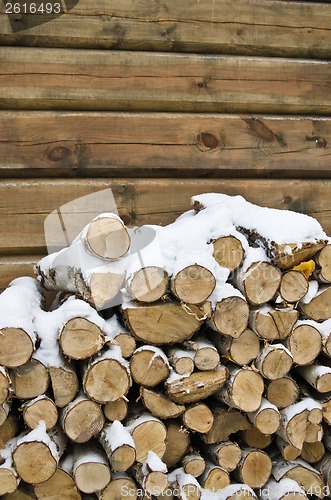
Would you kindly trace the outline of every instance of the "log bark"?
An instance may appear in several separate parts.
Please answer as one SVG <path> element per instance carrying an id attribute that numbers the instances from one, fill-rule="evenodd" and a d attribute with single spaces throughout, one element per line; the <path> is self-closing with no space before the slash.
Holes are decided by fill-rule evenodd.
<path id="1" fill-rule="evenodd" d="M 302 449 L 297 448 L 291 444 L 285 441 L 279 436 L 277 436 L 276 440 L 276 444 L 281 454 L 283 459 L 286 461 L 292 461 L 296 459 L 301 455 Z"/>
<path id="2" fill-rule="evenodd" d="M 261 375 L 249 367 L 242 367 L 240 368 L 230 364 L 228 367 L 230 374 L 224 386 L 221 390 L 214 394 L 214 398 L 225 403 L 229 406 L 246 412 L 254 412 L 260 407 L 262 400 L 262 396 L 264 389 L 264 384 Z"/>
<path id="3" fill-rule="evenodd" d="M 320 288 L 317 294 L 307 303 L 300 302 L 299 307 L 300 311 L 304 317 L 311 319 L 315 321 L 320 322 L 331 318 L 331 287 L 327 286 Z"/>
<path id="4" fill-rule="evenodd" d="M 312 364 L 322 349 L 322 338 L 319 330 L 311 325 L 300 322 L 297 326 L 296 325 L 285 342 L 286 347 L 290 350 L 295 364 L 300 366 Z"/>
<path id="5" fill-rule="evenodd" d="M 214 418 L 212 413 L 209 407 L 205 404 L 201 403 L 197 403 L 187 408 L 184 412 L 182 417 L 184 425 L 192 432 L 206 433 L 212 428 Z"/>
<path id="6" fill-rule="evenodd" d="M 61 425 L 64 431 L 71 441 L 78 443 L 87 443 L 92 437 L 97 435 L 102 430 L 105 421 L 101 406 L 81 393 L 67 406 L 62 410 L 61 417 Z"/>
<path id="7" fill-rule="evenodd" d="M 100 433 L 99 440 L 105 451 L 112 468 L 116 472 L 125 472 L 134 464 L 136 457 L 135 443 L 129 431 L 123 427 L 123 426 L 119 421 L 115 421 L 114 423 L 106 425 Z"/>
<path id="8" fill-rule="evenodd" d="M 212 462 L 226 470 L 227 472 L 231 472 L 235 470 L 241 458 L 241 450 L 238 444 L 231 441 L 225 441 L 220 443 L 209 445 L 205 445 L 203 449 Z"/>
<path id="9" fill-rule="evenodd" d="M 46 426 L 46 430 L 50 430 L 56 425 L 58 418 L 58 411 L 56 406 L 54 402 L 47 395 L 43 395 L 26 402 L 22 406 L 22 412 L 24 421 L 27 426 L 31 429 L 35 429 L 39 424 L 40 420 L 44 421 Z"/>
<path id="10" fill-rule="evenodd" d="M 158 497 L 163 495 L 168 488 L 167 467 L 153 452 L 149 452 L 147 459 L 143 464 L 137 464 L 133 466 L 132 471 L 136 480 L 141 486 L 147 498 L 151 496 Z"/>
<path id="11" fill-rule="evenodd" d="M 168 360 L 163 351 L 159 348 L 146 345 L 135 350 L 130 360 L 130 369 L 133 380 L 138 384 L 147 387 L 154 387 L 167 379 L 170 373 L 170 369 Z"/>
<path id="12" fill-rule="evenodd" d="M 285 302 L 290 303 L 296 303 L 304 297 L 308 291 L 308 281 L 304 273 L 300 271 L 295 270 L 291 270 L 284 273 L 281 279 L 280 288 L 279 290 L 281 295 Z"/>
<path id="13" fill-rule="evenodd" d="M 280 409 L 285 408 L 290 405 L 296 402 L 299 396 L 299 388 L 296 382 L 288 374 L 287 376 L 274 380 L 270 381 L 266 381 L 266 397 L 269 402 L 273 404 Z"/>
<path id="14" fill-rule="evenodd" d="M 289 336 L 299 316 L 298 311 L 291 308 L 273 308 L 269 306 L 264 306 L 258 309 L 252 310 L 251 309 L 249 323 L 251 329 L 257 334 L 259 338 L 269 341 L 282 340 Z"/>
<path id="15" fill-rule="evenodd" d="M 303 488 L 306 493 L 313 494 L 320 498 L 324 498 L 324 487 L 321 475 L 317 470 L 302 460 L 298 459 L 290 462 L 282 461 L 280 460 L 274 463 L 272 473 L 275 479 L 279 482 L 281 479 L 286 478 L 292 479 L 298 483 Z"/>
<path id="16" fill-rule="evenodd" d="M 136 461 L 139 463 L 143 463 L 147 458 L 149 450 L 153 452 L 162 459 L 166 449 L 167 430 L 163 422 L 147 412 L 140 415 L 139 414 L 129 419 L 126 425 L 127 430 L 130 432 L 134 442 L 136 450 Z"/>
<path id="17" fill-rule="evenodd" d="M 321 473 L 324 483 L 326 487 L 327 488 L 331 489 L 331 454 L 328 450 L 321 460 L 316 466 L 316 469 Z"/>
<path id="18" fill-rule="evenodd" d="M 219 333 L 235 338 L 239 337 L 246 328 L 247 328 L 249 316 L 249 308 L 247 303 L 242 297 L 234 295 L 223 298 L 217 301 L 214 309 L 212 313 L 212 316 L 208 323 L 211 328 Z"/>
<path id="19" fill-rule="evenodd" d="M 262 488 L 267 482 L 271 474 L 272 468 L 272 463 L 270 458 L 265 451 L 248 448 L 242 450 L 242 457 L 235 472 L 235 476 L 243 483 L 253 488 Z"/>
<path id="20" fill-rule="evenodd" d="M 239 411 L 231 409 L 224 405 L 216 405 L 212 410 L 214 418 L 213 426 L 211 428 L 209 432 L 202 436 L 205 443 L 209 444 L 213 444 L 227 441 L 231 434 L 237 433 L 238 431 L 247 429 L 251 427 L 245 415 Z"/>
<path id="21" fill-rule="evenodd" d="M 127 326 L 137 339 L 150 344 L 160 345 L 171 344 L 191 338 L 196 331 L 200 328 L 202 319 L 199 315 L 199 309 L 194 307 L 193 305 L 186 308 L 179 304 L 166 302 L 161 304 L 157 303 L 152 305 L 144 306 L 131 306 L 123 310 L 123 317 Z"/>
<path id="22" fill-rule="evenodd" d="M 111 480 L 111 473 L 108 461 L 104 451 L 91 441 L 90 443 L 86 444 L 75 445 L 73 449 L 73 476 L 77 487 L 82 493 L 91 494 L 103 490 Z"/>
<path id="23" fill-rule="evenodd" d="M 93 359 L 87 363 L 83 370 L 83 387 L 85 392 L 89 398 L 98 403 L 103 404 L 117 400 L 126 395 L 131 385 L 131 380 L 128 363 L 121 355 L 119 347 L 116 346 Z"/>
<path id="24" fill-rule="evenodd" d="M 242 244 L 239 239 L 234 236 L 230 235 L 221 237 L 213 241 L 213 248 L 214 246 L 213 256 L 219 265 L 232 271 L 238 268 L 242 262 L 244 257 L 244 250 Z"/>
<path id="25" fill-rule="evenodd" d="M 128 413 L 128 404 L 124 397 L 113 402 L 109 402 L 104 405 L 103 410 L 105 416 L 107 420 L 111 421 L 115 421 L 116 420 L 121 421 L 125 419 L 127 417 Z"/>
<path id="26" fill-rule="evenodd" d="M 225 469 L 207 460 L 205 469 L 199 480 L 200 485 L 204 488 L 212 491 L 215 493 L 219 492 L 224 488 L 230 484 L 229 472 Z"/>
<path id="27" fill-rule="evenodd" d="M 272 344 L 260 350 L 261 351 L 255 361 L 255 365 L 264 378 L 271 380 L 279 379 L 284 377 L 290 370 L 293 363 L 293 359 L 290 351 L 281 344 Z"/>
<path id="28" fill-rule="evenodd" d="M 178 496 L 179 500 L 199 500 L 201 496 L 201 488 L 199 484 L 195 478 L 191 475 L 184 472 L 182 468 L 178 468 L 173 471 L 168 475 L 168 479 L 174 490 L 178 491 Z"/>
<path id="29" fill-rule="evenodd" d="M 297 372 L 313 387 L 320 393 L 325 393 L 331 390 L 331 368 L 327 366 L 320 365 L 320 364 L 315 363 L 310 365 L 306 366 L 297 367 Z"/>
<path id="30" fill-rule="evenodd" d="M 140 387 L 140 396 L 143 403 L 147 410 L 153 415 L 158 418 L 163 419 L 175 418 L 181 415 L 185 412 L 185 406 L 177 404 L 170 400 L 162 391 L 158 390 L 154 390 L 144 387 Z"/>
<path id="31" fill-rule="evenodd" d="M 38 484 L 48 480 L 56 471 L 60 459 L 65 447 L 66 441 L 65 437 L 59 428 L 55 428 L 47 433 L 45 424 L 41 421 L 37 428 L 30 432 L 19 436 L 13 452 L 13 459 L 16 471 L 21 478 L 26 482 L 30 484 Z"/>
<path id="32" fill-rule="evenodd" d="M 154 266 L 146 266 L 137 271 L 127 280 L 126 285 L 127 290 L 131 293 L 133 299 L 140 302 L 149 303 L 155 302 L 163 298 L 166 294 L 169 280 L 167 272 L 160 267 Z"/>
<path id="33" fill-rule="evenodd" d="M 98 353 L 102 348 L 105 342 L 105 337 L 99 326 L 84 318 L 77 317 L 68 321 L 61 330 L 59 336 L 59 342 L 61 349 L 65 356 L 77 360 L 86 359 Z"/>
<path id="34" fill-rule="evenodd" d="M 127 497 L 133 500 L 137 500 L 138 496 L 138 489 L 134 481 L 128 474 L 124 473 L 114 473 L 111 480 L 106 487 L 102 492 L 98 493 L 99 500 L 125 500 Z"/>
<path id="35" fill-rule="evenodd" d="M 196 478 L 200 476 L 204 472 L 206 465 L 205 460 L 199 453 L 195 452 L 191 452 L 183 457 L 182 461 L 182 465 L 183 469 L 186 474 L 189 474 Z"/>
<path id="36" fill-rule="evenodd" d="M 193 373 L 187 377 L 181 377 L 180 375 L 170 376 L 166 383 L 166 389 L 170 399 L 175 402 L 181 404 L 196 402 L 204 399 L 215 393 L 217 391 L 224 385 L 228 375 L 228 369 L 220 365 L 219 370 L 203 371 Z"/>
<path id="37" fill-rule="evenodd" d="M 251 422 L 261 433 L 266 434 L 273 434 L 279 429 L 281 416 L 277 407 L 269 402 L 266 398 L 262 398 L 262 402 L 259 408 L 254 412 L 250 412 L 247 414 L 248 418 Z"/>
<path id="38" fill-rule="evenodd" d="M 196 264 L 192 264 L 180 270 L 170 278 L 170 287 L 172 292 L 179 300 L 189 304 L 201 304 L 206 301 L 213 291 L 216 285 L 216 279 L 210 270 L 203 266 Z"/>
<path id="39" fill-rule="evenodd" d="M 190 434 L 188 430 L 181 425 L 181 423 L 176 420 L 170 420 L 166 422 L 166 448 L 162 459 L 166 464 L 168 468 L 171 468 L 178 464 L 187 453 L 190 446 Z"/>

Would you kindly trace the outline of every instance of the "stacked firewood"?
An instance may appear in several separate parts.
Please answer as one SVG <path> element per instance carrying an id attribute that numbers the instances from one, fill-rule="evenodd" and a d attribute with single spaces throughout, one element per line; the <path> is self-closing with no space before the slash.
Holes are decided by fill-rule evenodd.
<path id="1" fill-rule="evenodd" d="M 76 499 L 91 495 L 103 500 L 150 498 L 193 500 L 249 498 L 271 499 L 328 497 L 331 478 L 331 244 L 317 221 L 303 214 L 257 207 L 239 197 L 211 194 L 193 197 L 193 208 L 167 227 L 127 228 L 116 214 L 103 214 L 94 219 L 68 247 L 39 261 L 36 278 L 17 278 L 0 296 L 0 494 L 3 498 Z M 57 293 L 50 308 L 44 305 L 44 289 Z"/>

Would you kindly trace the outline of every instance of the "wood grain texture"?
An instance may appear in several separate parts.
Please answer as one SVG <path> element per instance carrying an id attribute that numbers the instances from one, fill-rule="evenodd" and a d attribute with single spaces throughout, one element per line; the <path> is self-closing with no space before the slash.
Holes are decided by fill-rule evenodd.
<path id="1" fill-rule="evenodd" d="M 34 277 L 34 272 L 33 268 L 35 264 L 41 257 L 41 255 L 32 255 L 30 256 L 17 256 L 19 257 L 12 256 L 0 257 L 0 291 L 4 289 L 13 279 L 24 276 Z"/>
<path id="2" fill-rule="evenodd" d="M 249 201 L 270 207 L 290 209 L 312 215 L 318 219 L 330 235 L 331 229 L 331 201 L 330 196 L 331 180 L 310 180 L 216 179 L 83 179 L 74 180 L 70 179 L 48 180 L 10 180 L 0 182 L 0 232 L 2 236 L 0 243 L 0 254 L 27 255 L 45 254 L 44 223 L 45 218 L 51 211 L 70 201 L 111 187 L 120 214 L 127 225 L 156 224 L 164 224 L 172 222 L 183 211 L 190 209 L 190 196 L 207 192 L 221 192 L 233 195 L 240 194 L 246 197 Z M 82 213 L 72 212 L 66 219 L 66 228 L 68 233 L 75 234 L 73 227 L 77 232 L 82 224 Z M 85 216 L 89 215 L 87 209 Z"/>
<path id="3" fill-rule="evenodd" d="M 212 0 L 178 2 L 177 0 L 142 0 L 138 2 L 131 0 L 113 0 L 109 3 L 105 0 L 80 0 L 78 4 L 67 14 L 53 20 L 49 17 L 17 15 L 13 21 L 14 33 L 4 12 L 3 2 L 0 6 L 0 43 L 5 44 L 40 46 L 95 48 L 217 53 L 325 58 L 330 56 L 331 48 L 328 41 L 331 23 L 331 5 L 311 2 L 288 2 L 273 0 L 220 0 L 216 2 Z M 40 20 L 47 23 L 33 26 Z"/>
<path id="4" fill-rule="evenodd" d="M 0 177 L 69 177 L 132 176 L 133 172 L 135 177 L 180 177 L 199 176 L 204 177 L 235 176 L 260 177 L 267 176 L 290 177 L 331 177 L 331 118 L 282 116 L 151 113 L 81 112 L 66 112 L 0 111 Z"/>
<path id="5" fill-rule="evenodd" d="M 331 61 L 241 57 L 191 54 L 172 54 L 113 51 L 1 47 L 0 52 L 0 108 L 38 109 L 156 111 L 226 112 L 251 113 L 313 114 L 328 115 L 331 111 L 330 77 Z"/>

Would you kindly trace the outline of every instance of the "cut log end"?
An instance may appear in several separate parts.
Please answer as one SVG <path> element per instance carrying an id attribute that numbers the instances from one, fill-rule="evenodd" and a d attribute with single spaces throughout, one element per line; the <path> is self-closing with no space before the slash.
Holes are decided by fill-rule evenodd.
<path id="1" fill-rule="evenodd" d="M 213 291 L 216 285 L 216 281 L 214 275 L 206 267 L 195 264 L 187 267 L 178 272 L 176 275 L 171 278 L 171 288 L 176 297 L 183 302 L 191 304 L 201 304 L 206 301 Z"/>
<path id="2" fill-rule="evenodd" d="M 246 297 L 249 302 L 254 305 L 262 305 L 272 300 L 276 293 L 279 287 L 281 279 L 281 274 L 278 268 L 266 262 L 258 262 L 251 265 L 246 272 L 243 282 Z"/>
<path id="3" fill-rule="evenodd" d="M 297 302 L 303 298 L 306 294 L 308 290 L 308 281 L 305 275 L 300 271 L 292 270 L 285 273 L 282 277 L 280 285 L 280 293 L 285 302 L 293 303 Z"/>
<path id="4" fill-rule="evenodd" d="M 243 411 L 248 412 L 256 411 L 260 405 L 264 388 L 263 380 L 260 375 L 252 370 L 242 369 L 236 374 L 232 383 L 231 392 L 232 399 L 235 406 Z"/>
<path id="5" fill-rule="evenodd" d="M 77 487 L 84 493 L 90 494 L 104 489 L 110 481 L 111 477 L 110 470 L 108 466 L 103 463 L 95 462 L 90 462 L 81 464 L 76 468 L 74 476 Z"/>
<path id="6" fill-rule="evenodd" d="M 52 428 L 56 425 L 58 418 L 58 412 L 57 408 L 55 404 L 52 400 L 47 397 L 43 397 L 43 398 L 33 401 L 26 405 L 23 409 L 23 418 L 26 425 L 31 429 L 35 429 L 38 425 L 41 419 L 45 422 L 47 431 Z"/>
<path id="7" fill-rule="evenodd" d="M 247 453 L 239 467 L 241 477 L 244 483 L 253 488 L 260 488 L 264 486 L 268 480 L 270 476 L 272 468 L 272 464 L 271 460 L 268 455 L 264 452 L 260 450 L 252 450 Z"/>
<path id="8" fill-rule="evenodd" d="M 6 495 L 15 492 L 17 488 L 18 484 L 18 480 L 16 476 L 12 470 L 4 468 L 0 468 L 0 495 Z"/>
<path id="9" fill-rule="evenodd" d="M 125 419 L 128 413 L 128 404 L 125 400 L 124 398 L 121 398 L 116 401 L 107 403 L 104 407 L 103 409 L 105 417 L 110 421 L 114 421 L 116 420 L 121 421 Z"/>
<path id="10" fill-rule="evenodd" d="M 134 299 L 138 301 L 147 303 L 154 302 L 162 298 L 166 294 L 168 287 L 168 274 L 161 268 L 153 266 L 149 266 L 138 270 L 130 280 L 129 289 Z"/>
<path id="11" fill-rule="evenodd" d="M 298 400 L 299 394 L 299 389 L 297 384 L 292 378 L 288 377 L 284 377 L 272 381 L 267 385 L 266 392 L 266 396 L 269 402 L 275 405 L 280 409 L 285 408 L 290 405 L 294 403 Z"/>
<path id="12" fill-rule="evenodd" d="M 100 217 L 92 221 L 89 226 L 85 240 L 87 246 L 92 253 L 98 257 L 109 260 L 118 259 L 126 254 L 130 247 L 130 237 L 122 221 L 115 215 L 114 216 Z"/>
<path id="13" fill-rule="evenodd" d="M 58 367 L 49 367 L 49 371 L 55 403 L 57 407 L 62 408 L 69 404 L 72 400 L 73 401 L 77 393 L 79 384 L 77 376 L 75 372 L 72 368 Z"/>
<path id="14" fill-rule="evenodd" d="M 244 251 L 241 242 L 236 237 L 232 236 L 228 236 L 219 238 L 213 242 L 214 251 L 213 256 L 219 265 L 232 271 L 233 271 L 239 267 L 243 259 L 244 255 Z"/>
<path id="15" fill-rule="evenodd" d="M 163 303 L 141 307 L 132 307 L 128 308 L 123 311 L 123 316 L 128 327 L 135 337 L 150 344 L 159 345 L 171 344 L 183 341 L 192 337 L 195 332 L 200 328 L 201 322 L 196 315 L 194 310 L 188 310 L 178 304 Z"/>
<path id="16" fill-rule="evenodd" d="M 162 459 L 166 449 L 166 442 L 167 432 L 163 423 L 156 420 L 147 420 L 135 427 L 131 434 L 135 444 L 136 450 L 136 459 L 138 463 L 142 463 L 147 460 L 148 452 L 152 451 Z"/>
<path id="17" fill-rule="evenodd" d="M 104 335 L 98 326 L 86 319 L 77 317 L 68 321 L 62 329 L 59 339 L 60 346 L 64 354 L 69 357 L 75 359 L 86 359 L 94 355 L 101 350 L 104 344 Z"/>
<path id="18" fill-rule="evenodd" d="M 36 484 L 41 483 L 49 479 L 55 472 L 57 468 L 57 463 L 50 450 L 44 443 L 35 441 L 33 442 L 25 442 L 19 445 L 13 452 L 13 460 L 18 474 L 24 481 L 30 484 Z"/>
<path id="19" fill-rule="evenodd" d="M 29 335 L 21 328 L 2 328 L 0 331 L 0 364 L 9 368 L 13 368 L 21 366 L 29 361 L 34 351 L 34 344 Z"/>
<path id="20" fill-rule="evenodd" d="M 205 404 L 199 403 L 186 410 L 183 415 L 183 421 L 185 426 L 189 429 L 194 432 L 207 433 L 211 428 L 213 424 L 213 415 L 210 409 Z"/>
<path id="21" fill-rule="evenodd" d="M 96 403 L 87 399 L 84 399 L 71 404 L 68 409 L 64 409 L 62 417 L 62 426 L 66 434 L 73 442 L 80 443 L 85 443 L 100 432 L 104 424 L 104 417 L 100 406 Z"/>
<path id="22" fill-rule="evenodd" d="M 217 303 L 210 322 L 211 327 L 220 333 L 236 338 L 240 336 L 247 327 L 249 316 L 249 308 L 247 302 L 240 297 L 234 296 L 232 297 L 228 297 Z"/>
<path id="23" fill-rule="evenodd" d="M 126 394 L 130 386 L 130 379 L 126 368 L 121 365 L 121 363 L 114 359 L 104 359 L 99 361 L 98 361 L 88 368 L 86 374 L 84 381 L 84 389 L 87 395 L 96 402 L 103 404 L 117 400 Z"/>

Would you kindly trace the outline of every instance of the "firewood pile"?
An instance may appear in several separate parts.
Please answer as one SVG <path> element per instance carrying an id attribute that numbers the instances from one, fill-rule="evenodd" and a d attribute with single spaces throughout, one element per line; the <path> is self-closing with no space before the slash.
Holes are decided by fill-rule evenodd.
<path id="1" fill-rule="evenodd" d="M 192 198 L 192 209 L 166 227 L 127 228 L 117 214 L 105 213 L 92 220 L 68 247 L 42 259 L 36 269 L 37 278 L 16 278 L 0 296 L 0 494 L 6 499 L 61 499 L 98 498 L 102 500 L 137 499 L 224 500 L 244 497 L 265 499 L 327 498 L 331 480 L 331 243 L 317 221 L 303 214 L 259 207 L 237 197 L 209 193 Z M 57 292 L 51 307 L 44 307 L 44 289 Z"/>

